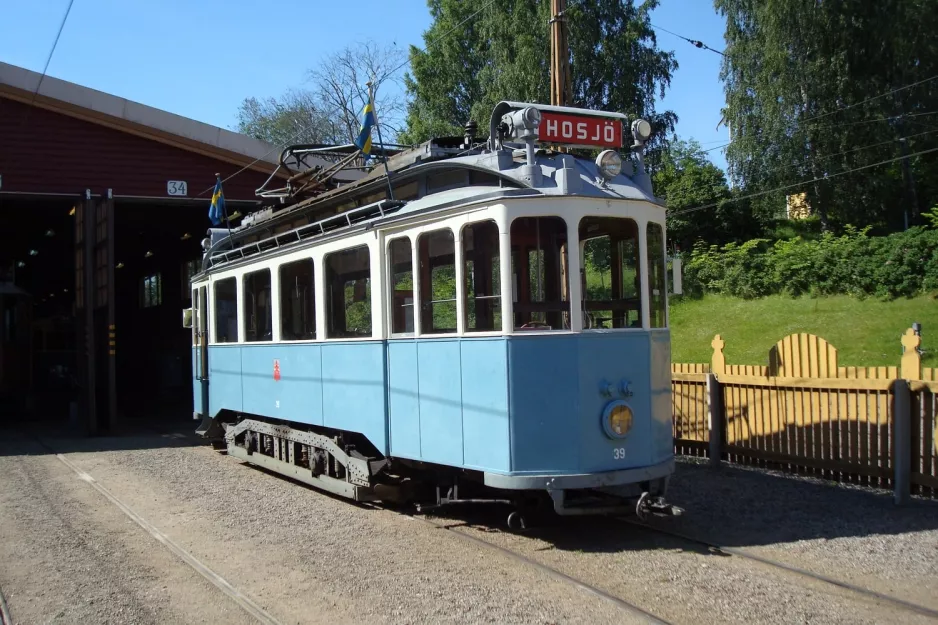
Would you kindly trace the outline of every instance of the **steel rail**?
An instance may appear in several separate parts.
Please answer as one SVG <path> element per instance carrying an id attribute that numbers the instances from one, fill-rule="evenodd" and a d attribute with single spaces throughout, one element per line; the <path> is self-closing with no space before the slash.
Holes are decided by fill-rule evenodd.
<path id="1" fill-rule="evenodd" d="M 510 559 L 531 567 L 556 580 L 573 586 L 582 591 L 609 602 L 628 613 L 654 625 L 673 625 L 668 621 L 664 620 L 639 606 L 547 565 L 540 563 L 524 555 L 469 534 L 457 531 L 451 527 L 414 514 L 406 514 L 409 518 L 422 522 L 434 528 L 443 530 L 465 541 L 485 548 L 505 556 Z"/>
<path id="2" fill-rule="evenodd" d="M 42 447 L 48 451 L 83 480 L 105 497 L 130 519 L 166 547 L 188 565 L 241 607 L 246 612 L 260 623 L 267 625 L 284 625 L 237 588 L 150 523 L 98 482 L 94 478 L 33 433 L 32 438 Z"/>
<path id="3" fill-rule="evenodd" d="M 4 596 L 0 588 L 0 624 L 5 625 L 15 625 L 10 612 L 8 605 Z"/>
<path id="4" fill-rule="evenodd" d="M 725 554 L 756 562 L 768 567 L 778 569 L 853 592 L 857 594 L 891 604 L 909 611 L 933 618 L 938 618 L 938 611 L 915 603 L 821 574 L 755 554 L 743 549 L 723 546 L 704 539 L 698 538 L 682 533 L 642 523 L 631 519 L 619 517 L 612 517 L 621 522 L 650 532 L 664 535 L 707 547 L 711 551 Z"/>

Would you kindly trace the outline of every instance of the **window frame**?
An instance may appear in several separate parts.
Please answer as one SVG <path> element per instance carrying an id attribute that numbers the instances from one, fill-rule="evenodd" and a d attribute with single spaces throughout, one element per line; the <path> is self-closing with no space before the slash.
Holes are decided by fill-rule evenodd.
<path id="1" fill-rule="evenodd" d="M 456 337 L 465 335 L 462 299 L 461 294 L 465 289 L 459 285 L 463 274 L 461 265 L 462 259 L 461 249 L 460 226 L 447 219 L 432 223 L 421 229 L 416 233 L 412 247 L 415 260 L 414 268 L 415 272 L 415 287 L 417 294 L 415 301 L 418 307 L 415 311 L 415 336 L 435 338 Z M 423 290 L 425 286 L 420 276 L 422 272 L 420 268 L 421 254 L 420 250 L 422 238 L 444 231 L 448 231 L 452 238 L 454 262 L 455 290 L 454 298 L 456 327 L 452 331 L 442 332 L 427 332 L 423 325 Z"/>
<path id="2" fill-rule="evenodd" d="M 590 214 L 583 213 L 578 216 L 576 223 L 577 239 L 580 261 L 580 271 L 585 268 L 585 243 L 591 239 L 579 240 L 579 230 L 581 221 L 590 218 L 630 220 L 635 224 L 636 234 L 635 241 L 637 245 L 637 262 L 635 270 L 639 279 L 639 287 L 637 293 L 639 314 L 641 323 L 638 327 L 604 328 L 586 328 L 583 315 L 583 305 L 586 301 L 586 292 L 581 289 L 580 297 L 581 301 L 581 315 L 579 332 L 647 331 L 649 327 L 648 310 L 649 303 L 644 290 L 647 284 L 646 249 L 646 242 L 645 235 L 649 221 L 641 218 L 634 214 L 626 215 Z M 612 241 L 610 237 L 610 254 Z"/>
<path id="3" fill-rule="evenodd" d="M 500 237 L 507 233 L 507 258 L 502 262 L 503 326 L 503 334 L 520 335 L 571 333 L 577 332 L 577 320 L 581 318 L 581 311 L 578 313 L 578 306 L 573 306 L 573 298 L 580 290 L 574 291 L 574 281 L 570 280 L 571 272 L 574 268 L 570 251 L 571 241 L 578 241 L 578 237 L 572 236 L 578 232 L 576 225 L 571 223 L 570 217 L 540 207 L 530 208 L 525 207 L 525 210 L 514 210 L 508 219 L 505 232 L 500 231 Z M 514 327 L 515 303 L 512 241 L 511 234 L 514 223 L 520 219 L 530 219 L 532 218 L 555 218 L 564 222 L 566 229 L 566 240 L 567 274 L 566 278 L 567 298 L 566 303 L 568 307 L 566 311 L 561 310 L 560 314 L 568 313 L 569 328 L 523 329 Z M 502 245 L 502 253 L 506 250 Z M 507 284 L 504 282 L 507 275 Z"/>
<path id="4" fill-rule="evenodd" d="M 662 256 L 660 260 L 663 273 L 663 286 L 662 293 L 664 316 L 664 326 L 651 327 L 651 317 L 652 297 L 649 291 L 647 305 L 648 330 L 652 332 L 657 331 L 670 331 L 669 281 L 667 243 L 667 230 L 665 220 L 657 221 L 653 219 L 648 219 L 643 230 L 645 251 L 643 258 L 646 263 L 650 260 L 647 236 L 651 225 L 659 226 L 661 233 L 661 242 Z M 647 267 L 645 273 L 649 289 L 651 288 L 651 274 L 650 267 Z"/>
<path id="5" fill-rule="evenodd" d="M 211 301 L 209 312 L 211 313 L 210 332 L 210 344 L 219 346 L 243 343 L 241 332 L 242 332 L 241 318 L 243 317 L 240 273 L 227 273 L 219 277 L 213 279 L 210 283 L 210 290 L 211 296 L 207 298 Z M 229 280 L 233 281 L 235 285 L 235 309 L 236 335 L 234 340 L 224 341 L 218 341 L 218 322 L 217 313 L 218 309 L 217 300 L 218 285 Z"/>
<path id="6" fill-rule="evenodd" d="M 395 233 L 385 238 L 385 251 L 386 267 L 384 288 L 385 292 L 384 296 L 386 321 L 386 335 L 388 339 L 397 338 L 412 338 L 418 336 L 420 331 L 419 298 L 419 266 L 418 249 L 415 243 L 416 237 L 409 233 Z M 413 332 L 394 332 L 394 293 L 393 266 L 391 248 L 394 242 L 407 241 L 410 249 L 412 282 L 412 301 L 411 305 L 413 318 Z"/>
<path id="7" fill-rule="evenodd" d="M 359 236 L 335 241 L 333 245 L 326 245 L 316 248 L 314 259 L 314 267 L 318 267 L 314 275 L 316 282 L 320 284 L 322 305 L 317 308 L 317 326 L 322 328 L 322 340 L 334 342 L 371 341 L 382 337 L 385 331 L 381 313 L 383 305 L 375 306 L 376 295 L 382 298 L 383 288 L 380 270 L 376 273 L 376 250 L 373 242 Z M 330 327 L 330 316 L 332 312 L 332 302 L 328 294 L 330 286 L 328 271 L 328 261 L 330 256 L 344 253 L 363 248 L 368 253 L 368 277 L 371 294 L 366 298 L 368 302 L 371 331 L 369 336 L 331 336 Z M 319 318 L 324 323 L 318 324 Z M 377 274 L 378 280 L 374 279 Z"/>
<path id="8" fill-rule="evenodd" d="M 320 305 L 321 307 L 319 276 L 318 272 L 319 264 L 315 258 L 307 252 L 306 255 L 287 257 L 289 259 L 278 258 L 278 263 L 271 268 L 276 271 L 276 278 L 274 287 L 276 291 L 276 314 L 274 320 L 275 343 L 309 343 L 321 341 L 322 339 L 318 316 Z M 304 262 L 309 262 L 312 270 L 312 316 L 313 338 L 297 339 L 293 338 L 287 339 L 283 337 L 283 296 L 282 271 L 284 267 Z"/>
<path id="9" fill-rule="evenodd" d="M 462 269 L 462 288 L 457 291 L 461 306 L 460 319 L 462 326 L 459 336 L 479 337 L 499 335 L 503 335 L 506 322 L 506 305 L 503 284 L 504 279 L 503 238 L 506 232 L 496 214 L 491 214 L 483 218 L 467 221 L 459 227 L 457 240 L 457 261 Z M 487 223 L 493 223 L 497 231 L 497 255 L 498 259 L 497 268 L 499 279 L 498 289 L 492 289 L 493 295 L 485 297 L 498 299 L 499 313 L 501 317 L 501 324 L 492 330 L 470 330 L 469 325 L 469 296 L 466 272 L 465 238 L 464 233 L 468 228 Z M 512 317 L 507 319 L 510 324 L 513 316 L 512 310 Z M 510 229 L 508 235 L 510 239 Z"/>
<path id="10" fill-rule="evenodd" d="M 162 305 L 163 301 L 163 282 L 161 272 L 157 272 L 146 275 L 140 279 L 139 286 L 139 309 L 146 310 L 156 308 Z M 155 286 L 155 291 L 152 291 L 146 287 L 151 280 Z M 148 296 L 153 295 L 153 297 Z"/>
<path id="11" fill-rule="evenodd" d="M 249 271 L 245 270 L 239 275 L 241 287 L 239 293 L 243 312 L 241 336 L 243 342 L 247 344 L 260 343 L 271 343 L 275 341 L 274 316 L 274 307 L 273 300 L 274 296 L 273 275 L 272 268 L 267 264 L 257 266 Z M 270 329 L 270 338 L 257 338 L 259 328 L 254 329 L 255 338 L 249 340 L 248 335 L 249 311 L 246 298 L 248 293 L 247 284 L 248 279 L 263 273 L 267 273 L 268 301 L 268 309 Z M 256 312 L 257 308 L 256 303 L 252 312 Z M 255 293 L 255 299 L 259 293 Z"/>

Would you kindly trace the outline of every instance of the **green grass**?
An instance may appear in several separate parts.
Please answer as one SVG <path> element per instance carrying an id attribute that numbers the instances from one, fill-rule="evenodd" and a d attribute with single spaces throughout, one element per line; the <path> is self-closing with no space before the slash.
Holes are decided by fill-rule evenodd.
<path id="1" fill-rule="evenodd" d="M 769 351 L 775 343 L 789 334 L 805 332 L 820 336 L 838 349 L 839 366 L 896 366 L 900 364 L 901 350 L 900 335 L 916 321 L 922 324 L 923 367 L 938 367 L 938 300 L 929 296 L 885 302 L 871 299 L 861 300 L 846 296 L 792 298 L 781 296 L 773 296 L 757 300 L 745 300 L 715 295 L 708 295 L 699 300 L 679 299 L 671 301 L 672 358 L 673 362 L 710 362 L 712 351 L 710 344 L 715 334 L 720 334 L 725 342 L 726 364 L 767 365 Z"/>

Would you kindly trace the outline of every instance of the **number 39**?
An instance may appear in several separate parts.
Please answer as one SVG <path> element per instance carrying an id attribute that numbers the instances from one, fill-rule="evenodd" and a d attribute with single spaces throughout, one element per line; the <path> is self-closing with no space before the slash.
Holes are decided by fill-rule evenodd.
<path id="1" fill-rule="evenodd" d="M 614 448 L 614 459 L 618 460 L 619 459 L 624 459 L 625 457 L 625 451 L 623 447 L 616 447 L 618 448 Z"/>

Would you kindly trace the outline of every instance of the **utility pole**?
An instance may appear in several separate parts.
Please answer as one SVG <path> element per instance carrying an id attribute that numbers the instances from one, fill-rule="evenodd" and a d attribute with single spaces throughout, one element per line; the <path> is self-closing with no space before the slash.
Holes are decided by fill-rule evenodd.
<path id="1" fill-rule="evenodd" d="M 902 136 L 899 140 L 902 157 L 902 167 L 905 190 L 904 229 L 907 230 L 910 224 L 909 213 L 911 208 L 913 219 L 918 215 L 918 201 L 914 181 L 909 164 L 908 148 L 907 139 Z"/>
<path id="2" fill-rule="evenodd" d="M 551 29 L 551 105 L 558 106 L 569 106 L 572 99 L 571 73 L 569 63 L 569 50 L 566 17 L 566 0 L 551 0 L 551 18 L 549 22 Z"/>

